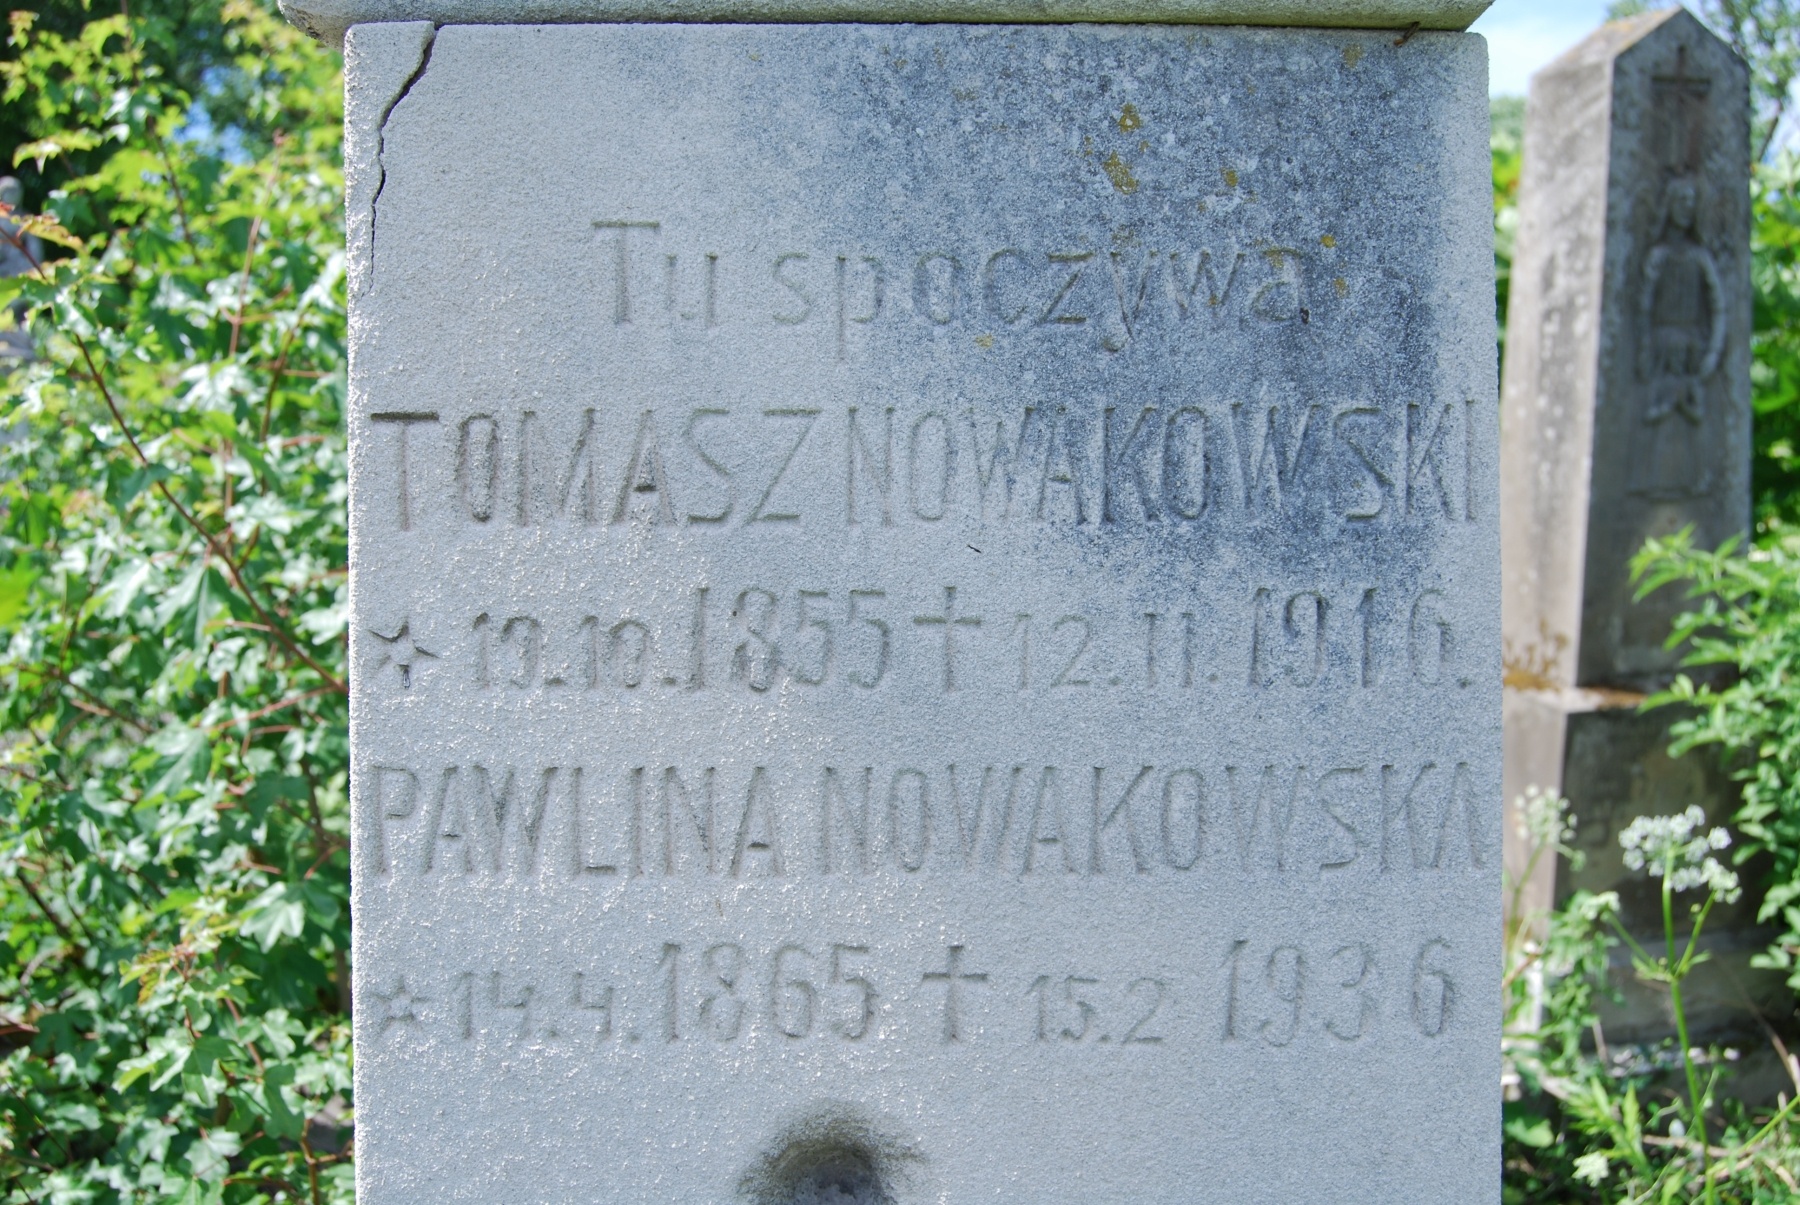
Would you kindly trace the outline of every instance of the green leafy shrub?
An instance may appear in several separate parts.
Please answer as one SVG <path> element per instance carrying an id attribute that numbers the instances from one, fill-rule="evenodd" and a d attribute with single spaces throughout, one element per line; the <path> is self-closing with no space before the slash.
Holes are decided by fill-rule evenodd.
<path id="1" fill-rule="evenodd" d="M 196 127 L 205 102 L 170 83 L 144 45 L 157 32 L 123 16 L 91 21 L 73 38 L 34 29 L 30 15 L 14 14 L 11 59 L 0 64 L 8 104 L 30 106 L 33 138 L 22 151 L 59 183 L 33 230 L 58 252 L 35 272 L 0 283 L 0 301 L 28 306 L 40 358 L 11 375 L 0 458 L 0 1018 L 0 1193 L 7 1202 L 348 1200 L 350 1083 L 344 650 L 346 545 L 339 79 L 335 61 L 262 9 L 234 0 L 224 8 L 224 42 L 236 56 L 231 96 L 248 124 L 231 132 Z"/>
<path id="2" fill-rule="evenodd" d="M 1772 861 L 1759 918 L 1778 923 L 1783 935 L 1758 963 L 1787 971 L 1791 986 L 1800 987 L 1800 812 L 1800 542 L 1789 536 L 1742 552 L 1734 543 L 1712 551 L 1695 547 L 1688 532 L 1650 542 L 1635 561 L 1641 592 L 1685 582 L 1695 608 L 1678 619 L 1672 639 L 1691 641 L 1690 664 L 1731 666 L 1736 679 L 1723 687 L 1698 684 L 1684 674 L 1652 704 L 1675 701 L 1692 705 L 1693 715 L 1674 723 L 1674 755 L 1704 746 L 1749 755 L 1742 770 L 1743 800 L 1733 822 L 1745 839 L 1738 852 L 1739 861 L 1765 851 Z"/>
<path id="3" fill-rule="evenodd" d="M 1765 535 L 1780 535 L 1800 521 L 1800 157 L 1789 152 L 1755 171 L 1752 190 L 1753 384 L 1754 426 L 1753 485 L 1759 528 Z"/>

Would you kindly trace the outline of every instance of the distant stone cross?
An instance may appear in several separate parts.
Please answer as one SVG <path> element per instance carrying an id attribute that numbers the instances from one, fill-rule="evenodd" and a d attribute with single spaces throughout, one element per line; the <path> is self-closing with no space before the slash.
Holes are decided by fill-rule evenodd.
<path id="1" fill-rule="evenodd" d="M 946 986 L 946 992 L 943 1017 L 944 1042 L 949 1043 L 961 1041 L 960 1022 L 960 984 L 965 983 L 986 983 L 988 974 L 967 972 L 961 969 L 961 961 L 965 948 L 960 945 L 951 945 L 948 949 L 948 968 L 942 972 L 925 972 L 922 977 L 924 982 L 942 981 Z"/>
<path id="2" fill-rule="evenodd" d="M 914 619 L 915 624 L 925 626 L 942 626 L 944 639 L 944 656 L 943 687 L 946 692 L 955 690 L 954 665 L 954 629 L 961 626 L 979 627 L 983 622 L 980 617 L 958 616 L 956 609 L 956 587 L 945 586 L 944 614 L 937 616 L 919 616 Z"/>

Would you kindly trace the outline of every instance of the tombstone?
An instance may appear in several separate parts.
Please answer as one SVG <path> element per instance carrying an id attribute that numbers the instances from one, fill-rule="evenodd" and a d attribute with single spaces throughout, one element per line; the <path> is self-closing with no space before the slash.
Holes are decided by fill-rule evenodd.
<path id="1" fill-rule="evenodd" d="M 351 308 L 352 735 L 359 1199 L 835 1201 L 1190 1199 L 1256 1178 L 1258 1199 L 1477 1202 L 1497 1199 L 1500 704 L 1497 461 L 1484 43 L 1455 31 L 1476 6 L 1364 5 L 1371 31 L 1152 24 L 977 25 L 1026 10 L 967 3 L 960 24 L 725 24 L 707 18 L 869 16 L 869 8 L 659 6 L 686 24 L 506 24 L 511 9 L 446 2 L 297 16 L 346 40 Z M 538 20 L 633 13 L 547 3 L 515 11 Z M 1312 5 L 1232 10 L 1305 21 Z"/>
<path id="2" fill-rule="evenodd" d="M 1586 870 L 1542 862 L 1528 893 L 1528 912 L 1539 913 L 1577 889 L 1621 891 L 1627 923 L 1636 932 L 1661 935 L 1660 898 L 1654 883 L 1624 870 L 1616 834 L 1638 814 L 1673 814 L 1697 802 L 1716 823 L 1728 822 L 1738 800 L 1729 769 L 1707 750 L 1669 759 L 1671 711 L 1639 713 L 1641 699 L 1672 682 L 1683 652 L 1666 645 L 1673 618 L 1690 605 L 1678 586 L 1635 601 L 1629 563 L 1647 539 L 1692 526 L 1696 543 L 1710 548 L 1749 530 L 1751 462 L 1748 89 L 1745 64 L 1687 12 L 1673 8 L 1606 25 L 1532 78 L 1502 387 L 1502 534 L 1505 571 L 1506 797 L 1514 800 L 1530 785 L 1559 790 L 1573 801 Z M 1754 925 L 1755 899 L 1716 911 L 1699 1030 L 1713 1037 L 1750 1021 L 1741 1001 L 1748 994 L 1773 1017 L 1788 1012 L 1779 977 L 1757 979 L 1747 962 L 1767 939 Z M 1610 1039 L 1645 1042 L 1673 1032 L 1666 992 L 1636 984 L 1621 963 L 1633 1003 L 1605 1015 Z M 1522 874 L 1527 851 L 1509 826 L 1508 870 Z"/>
<path id="3" fill-rule="evenodd" d="M 31 271 L 44 260 L 41 242 L 35 234 L 21 232 L 21 225 L 10 216 L 19 213 L 23 195 L 22 185 L 14 176 L 0 176 L 0 204 L 7 207 L 6 216 L 0 216 L 0 277 L 18 276 Z M 0 367 L 33 359 L 35 348 L 29 332 L 23 325 L 26 306 L 20 302 L 10 307 L 11 324 L 0 328 Z"/>

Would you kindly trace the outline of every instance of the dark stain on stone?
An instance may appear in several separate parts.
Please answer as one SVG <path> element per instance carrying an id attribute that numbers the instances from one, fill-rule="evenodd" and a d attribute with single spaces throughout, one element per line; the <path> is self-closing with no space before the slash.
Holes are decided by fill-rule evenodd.
<path id="1" fill-rule="evenodd" d="M 905 1184 L 921 1156 L 907 1143 L 873 1124 L 850 1106 L 827 1105 L 801 1119 L 780 1134 L 753 1167 L 745 1173 L 738 1184 L 739 1196 L 753 1205 L 896 1205 L 896 1189 Z"/>

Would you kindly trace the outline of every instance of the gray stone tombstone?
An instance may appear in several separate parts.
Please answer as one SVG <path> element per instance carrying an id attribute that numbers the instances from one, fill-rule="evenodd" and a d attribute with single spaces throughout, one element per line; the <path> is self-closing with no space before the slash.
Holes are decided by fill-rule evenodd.
<path id="1" fill-rule="evenodd" d="M 1686 11 L 1673 8 L 1605 26 L 1533 77 L 1528 107 L 1502 399 L 1502 531 L 1505 589 L 1507 799 L 1532 785 L 1559 790 L 1573 800 L 1589 865 L 1582 873 L 1543 862 L 1525 902 L 1534 913 L 1577 889 L 1621 891 L 1631 927 L 1661 933 L 1660 907 L 1653 885 L 1624 871 L 1616 835 L 1636 815 L 1675 813 L 1697 802 L 1719 823 L 1729 819 L 1737 797 L 1727 769 L 1705 752 L 1668 759 L 1670 712 L 1638 714 L 1637 702 L 1673 681 L 1682 652 L 1666 646 L 1671 620 L 1689 603 L 1677 588 L 1634 602 L 1629 563 L 1647 539 L 1692 526 L 1697 543 L 1713 547 L 1749 529 L 1751 461 L 1748 104 L 1746 66 Z M 1751 901 L 1717 914 L 1703 1032 L 1746 1020 L 1742 998 L 1762 990 L 1747 973 L 1748 956 L 1762 944 Z M 1671 1031 L 1665 992 L 1648 991 L 1609 1021 L 1618 1040 L 1650 1039 Z M 1510 841 L 1508 869 L 1523 873 L 1526 846 Z"/>
<path id="2" fill-rule="evenodd" d="M 975 24 L 983 18 L 1099 16 L 1082 7 L 951 5 L 965 23 L 606 23 L 628 9 L 385 5 L 296 18 L 323 33 L 347 23 L 358 1178 L 366 1205 L 432 1200 L 1484 1202 L 1498 1199 L 1500 656 L 1496 422 L 1484 43 L 1456 31 L 1478 5 L 1362 5 L 1363 30 L 1189 25 L 1222 5 L 1107 6 L 1152 24 Z M 1291 22 L 1353 9 L 1265 3 L 1228 12 Z M 867 9 L 761 5 L 742 15 L 881 16 Z M 676 4 L 664 18 L 731 16 Z"/>

